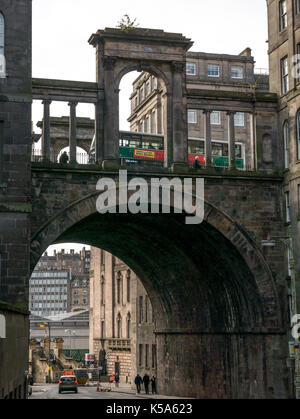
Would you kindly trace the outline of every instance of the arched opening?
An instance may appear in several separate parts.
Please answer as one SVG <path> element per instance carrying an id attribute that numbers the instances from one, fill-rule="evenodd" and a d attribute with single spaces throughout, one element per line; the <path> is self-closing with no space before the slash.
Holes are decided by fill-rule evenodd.
<path id="1" fill-rule="evenodd" d="M 34 235 L 32 245 L 33 260 L 43 247 L 49 243 L 78 242 L 104 249 L 124 261 L 140 279 L 148 294 L 154 312 L 159 391 L 163 394 L 198 397 L 267 397 L 271 395 L 269 385 L 271 378 L 265 379 L 266 372 L 263 365 L 270 356 L 267 349 L 278 342 L 279 336 L 266 334 L 266 330 L 280 327 L 281 321 L 276 315 L 278 300 L 271 274 L 254 242 L 229 218 L 207 204 L 205 222 L 196 226 L 186 226 L 183 215 L 140 215 L 124 214 L 104 216 L 94 212 L 95 199 L 91 198 L 90 203 L 86 200 L 50 221 Z M 181 384 L 184 377 L 190 377 L 183 389 Z"/>
<path id="2" fill-rule="evenodd" d="M 157 70 L 139 72 L 135 71 L 130 71 L 131 67 L 123 70 L 116 78 L 116 87 L 118 84 L 119 96 L 119 104 L 120 148 L 120 156 L 122 165 L 131 166 L 154 166 L 163 167 L 164 163 L 165 137 L 167 133 L 167 88 L 164 80 Z"/>

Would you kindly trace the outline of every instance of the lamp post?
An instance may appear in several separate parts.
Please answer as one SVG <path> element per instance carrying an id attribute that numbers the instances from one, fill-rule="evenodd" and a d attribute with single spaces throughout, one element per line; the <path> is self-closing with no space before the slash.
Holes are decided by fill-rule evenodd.
<path id="1" fill-rule="evenodd" d="M 41 324 L 40 327 L 43 328 L 47 325 L 48 329 L 48 383 L 51 383 L 50 364 L 50 360 L 51 342 L 51 331 L 50 322 L 46 322 L 48 323 Z"/>

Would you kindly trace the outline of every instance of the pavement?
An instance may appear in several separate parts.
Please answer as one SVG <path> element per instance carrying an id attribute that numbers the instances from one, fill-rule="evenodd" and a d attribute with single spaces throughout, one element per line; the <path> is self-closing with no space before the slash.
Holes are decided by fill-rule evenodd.
<path id="1" fill-rule="evenodd" d="M 106 383 L 101 383 L 101 388 L 111 391 L 101 392 L 98 393 L 108 394 L 117 393 L 126 395 L 137 396 L 140 398 L 151 399 L 182 399 L 174 396 L 168 396 L 147 394 L 142 389 L 141 393 L 137 394 L 135 390 L 131 388 L 131 384 L 125 384 L 119 383 L 119 385 L 117 388 L 114 384 Z M 33 395 L 35 393 L 40 393 L 47 392 L 47 388 L 54 387 L 58 386 L 58 384 L 45 384 L 41 383 L 39 384 L 37 383 L 32 386 Z M 96 392 L 97 382 L 91 382 L 83 387 L 94 387 Z"/>

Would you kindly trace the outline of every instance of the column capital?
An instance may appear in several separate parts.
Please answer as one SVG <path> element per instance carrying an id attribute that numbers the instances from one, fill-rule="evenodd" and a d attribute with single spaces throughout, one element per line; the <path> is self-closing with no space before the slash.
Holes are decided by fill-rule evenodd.
<path id="1" fill-rule="evenodd" d="M 210 114 L 214 111 L 207 109 L 201 110 L 203 111 L 203 115 L 204 114 L 207 115 L 205 114 Z"/>
<path id="2" fill-rule="evenodd" d="M 78 102 L 76 101 L 70 101 L 68 104 L 68 106 L 72 107 L 70 106 L 72 106 L 76 107 L 78 104 Z"/>
<path id="3" fill-rule="evenodd" d="M 234 116 L 236 113 L 236 111 L 228 110 L 227 112 L 226 110 L 226 115 L 230 116 Z"/>
<path id="4" fill-rule="evenodd" d="M 117 57 L 105 56 L 103 60 L 103 66 L 105 70 L 113 70 L 115 66 L 116 60 L 117 62 Z"/>
<path id="5" fill-rule="evenodd" d="M 184 72 L 184 71 L 186 67 L 186 62 L 181 62 L 173 61 L 171 65 L 172 71 L 175 73 L 180 73 Z"/>
<path id="6" fill-rule="evenodd" d="M 44 99 L 42 102 L 43 105 L 50 105 L 52 102 L 52 100 L 50 99 Z"/>

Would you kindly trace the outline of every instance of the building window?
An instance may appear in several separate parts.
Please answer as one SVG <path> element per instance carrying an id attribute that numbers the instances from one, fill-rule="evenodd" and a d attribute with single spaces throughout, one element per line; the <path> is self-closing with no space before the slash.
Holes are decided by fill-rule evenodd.
<path id="1" fill-rule="evenodd" d="M 298 218 L 300 218 L 300 184 L 298 184 L 297 186 L 297 190 L 298 206 Z"/>
<path id="2" fill-rule="evenodd" d="M 282 90 L 282 94 L 286 94 L 289 90 L 289 83 L 288 64 L 288 58 L 287 56 L 282 59 L 281 60 L 281 78 Z"/>
<path id="3" fill-rule="evenodd" d="M 101 250 L 101 264 L 104 265 L 105 265 L 105 251 L 103 250 Z"/>
<path id="4" fill-rule="evenodd" d="M 139 315 L 138 317 L 140 325 L 143 321 L 143 296 L 140 296 L 139 299 Z"/>
<path id="5" fill-rule="evenodd" d="M 155 110 L 154 110 L 151 115 L 151 132 L 152 134 L 156 134 L 157 133 L 156 122 L 156 115 L 157 115 Z"/>
<path id="6" fill-rule="evenodd" d="M 209 64 L 208 65 L 208 76 L 211 77 L 219 77 L 220 75 L 220 69 L 219 65 Z"/>
<path id="7" fill-rule="evenodd" d="M 188 123 L 191 124 L 196 124 L 197 122 L 197 111 L 195 110 L 188 110 Z"/>
<path id="8" fill-rule="evenodd" d="M 148 315 L 149 303 L 148 296 L 145 296 L 145 322 L 148 323 Z"/>
<path id="9" fill-rule="evenodd" d="M 100 295 L 101 300 L 101 304 L 102 306 L 105 305 L 105 283 L 103 275 L 101 278 L 101 297 Z"/>
<path id="10" fill-rule="evenodd" d="M 291 193 L 287 192 L 285 194 L 285 202 L 286 222 L 289 223 L 290 223 L 291 219 L 290 208 L 290 194 Z"/>
<path id="11" fill-rule="evenodd" d="M 243 79 L 244 75 L 243 67 L 239 66 L 232 66 L 231 68 L 231 72 L 232 78 L 237 79 Z"/>
<path id="12" fill-rule="evenodd" d="M 156 346 L 154 343 L 152 346 L 152 368 L 155 369 L 157 364 L 156 357 Z"/>
<path id="13" fill-rule="evenodd" d="M 145 367 L 148 368 L 149 368 L 149 346 L 147 343 L 145 346 Z"/>
<path id="14" fill-rule="evenodd" d="M 120 272 L 118 272 L 117 281 L 117 303 L 120 304 L 121 304 L 122 296 L 122 276 Z"/>
<path id="15" fill-rule="evenodd" d="M 221 123 L 221 116 L 220 111 L 215 111 L 211 112 L 211 124 L 214 125 L 220 125 Z"/>
<path id="16" fill-rule="evenodd" d="M 245 124 L 244 117 L 244 113 L 242 112 L 237 112 L 236 114 L 235 112 L 234 118 L 234 122 L 235 126 L 243 127 Z"/>
<path id="17" fill-rule="evenodd" d="M 283 125 L 283 131 L 284 149 L 284 165 L 285 169 L 288 169 L 289 167 L 289 128 L 288 121 L 285 121 Z"/>
<path id="18" fill-rule="evenodd" d="M 139 344 L 139 366 L 142 366 L 143 356 L 143 345 L 141 344 Z"/>
<path id="19" fill-rule="evenodd" d="M 279 9 L 280 27 L 280 31 L 284 30 L 287 26 L 287 13 L 286 0 L 281 0 L 279 3 Z"/>
<path id="20" fill-rule="evenodd" d="M 297 112 L 296 119 L 296 132 L 297 150 L 297 160 L 300 160 L 300 108 Z"/>
<path id="21" fill-rule="evenodd" d="M 117 336 L 120 340 L 122 337 L 122 321 L 121 316 L 122 315 L 118 314 L 117 323 Z"/>
<path id="22" fill-rule="evenodd" d="M 2 76 L 2 78 L 6 77 L 5 62 L 5 53 L 4 49 L 5 45 L 5 28 L 4 17 L 0 12 L 0 79 Z"/>
<path id="23" fill-rule="evenodd" d="M 131 337 L 131 317 L 130 313 L 128 313 L 127 318 L 127 338 L 130 339 Z"/>
<path id="24" fill-rule="evenodd" d="M 186 74 L 189 75 L 196 75 L 196 65 L 195 63 L 187 62 L 186 67 Z"/>
<path id="25" fill-rule="evenodd" d="M 144 133 L 148 133 L 149 131 L 149 118 L 147 115 L 144 121 Z"/>
<path id="26" fill-rule="evenodd" d="M 130 303 L 131 299 L 131 273 L 129 270 L 127 273 L 127 302 Z"/>
<path id="27" fill-rule="evenodd" d="M 101 339 L 105 339 L 105 322 L 103 321 L 101 321 Z"/>

